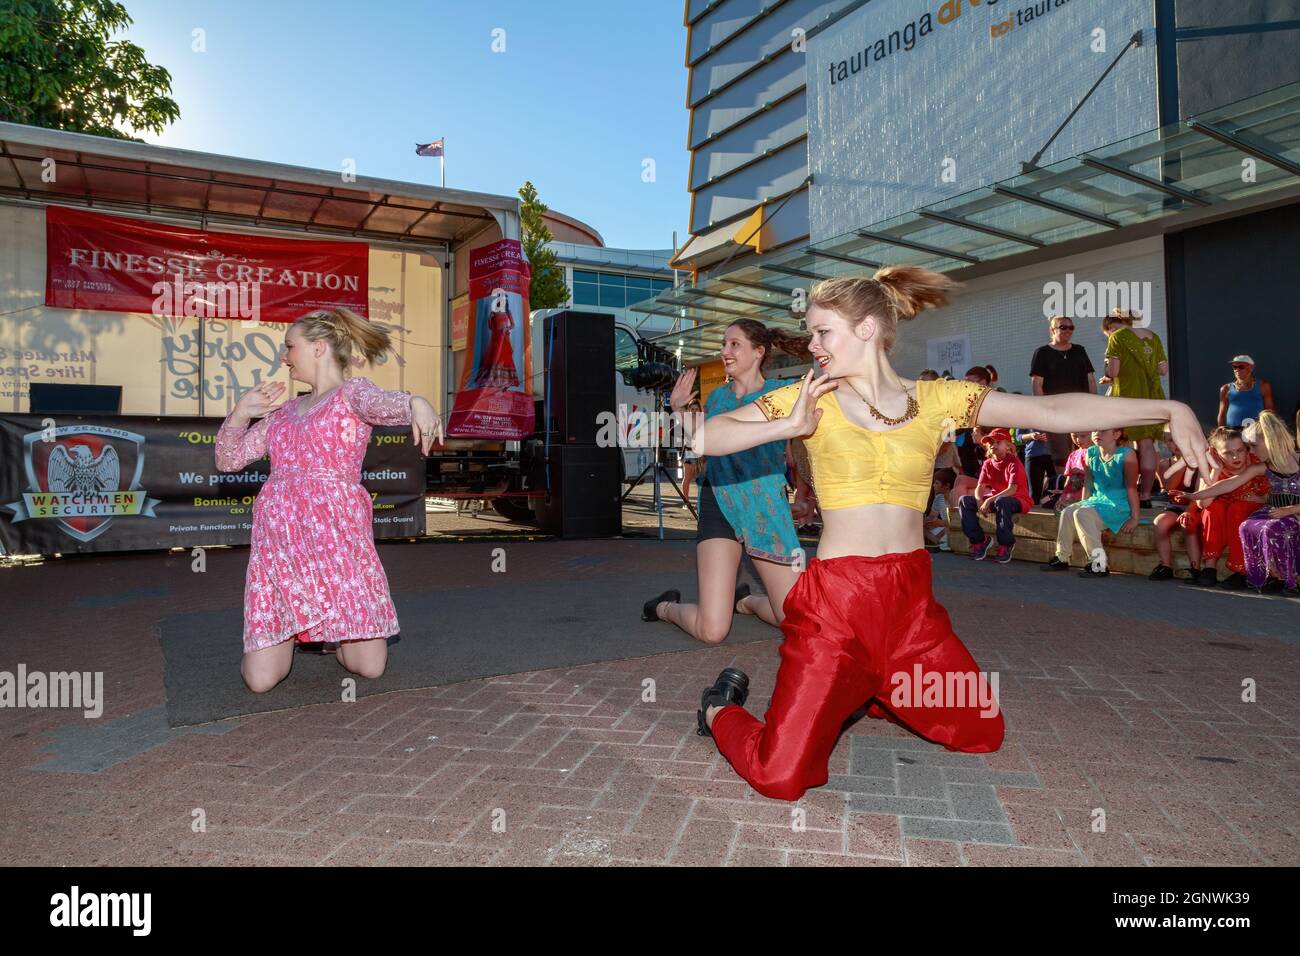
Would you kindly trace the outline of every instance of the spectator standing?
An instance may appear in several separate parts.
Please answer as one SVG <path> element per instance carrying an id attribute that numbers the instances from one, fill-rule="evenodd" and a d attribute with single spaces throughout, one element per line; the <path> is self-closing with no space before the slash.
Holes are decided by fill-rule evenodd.
<path id="1" fill-rule="evenodd" d="M 1049 344 L 1040 347 L 1035 351 L 1031 363 L 1030 376 L 1034 395 L 1051 395 L 1078 392 L 1097 393 L 1094 368 L 1085 347 L 1071 343 L 1075 327 L 1072 319 L 1063 315 L 1054 315 L 1049 320 Z M 1059 470 L 1073 450 L 1069 433 L 1049 434 L 1048 441 L 1054 466 Z"/>
<path id="2" fill-rule="evenodd" d="M 1048 487 L 1056 475 L 1048 434 L 1043 432 L 1026 429 L 1018 429 L 1017 436 L 1024 444 L 1024 459 L 1029 478 L 1031 497 L 1036 504 L 1041 504 L 1046 496 Z"/>
<path id="3" fill-rule="evenodd" d="M 1221 387 L 1217 423 L 1220 427 L 1241 428 L 1247 420 L 1257 420 L 1263 410 L 1275 410 L 1271 384 L 1254 376 L 1255 363 L 1251 356 L 1243 354 L 1233 358 L 1231 364 L 1234 380 Z"/>
<path id="4" fill-rule="evenodd" d="M 1166 397 L 1162 379 L 1169 371 L 1166 354 L 1160 337 L 1148 328 L 1133 328 L 1138 315 L 1132 311 L 1115 309 L 1102 322 L 1102 330 L 1108 337 L 1106 356 L 1106 373 L 1101 382 L 1111 384 L 1110 396 L 1162 400 Z M 1158 461 L 1154 440 L 1162 434 L 1163 425 L 1138 425 L 1124 428 L 1124 432 L 1136 446 L 1139 471 L 1139 491 L 1140 507 L 1149 508 Z"/>

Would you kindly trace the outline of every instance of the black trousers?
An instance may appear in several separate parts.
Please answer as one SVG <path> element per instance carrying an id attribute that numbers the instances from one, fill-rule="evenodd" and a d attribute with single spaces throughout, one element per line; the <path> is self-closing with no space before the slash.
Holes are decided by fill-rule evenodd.
<path id="1" fill-rule="evenodd" d="M 1028 459 L 1027 467 L 1029 475 L 1030 487 L 1030 493 L 1035 503 L 1039 502 L 1043 497 L 1052 480 L 1057 474 L 1051 455 L 1044 455 L 1034 456 Z"/>

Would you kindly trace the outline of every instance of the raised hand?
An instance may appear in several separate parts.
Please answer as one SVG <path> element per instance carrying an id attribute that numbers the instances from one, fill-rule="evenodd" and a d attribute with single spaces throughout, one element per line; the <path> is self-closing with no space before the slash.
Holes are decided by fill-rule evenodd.
<path id="1" fill-rule="evenodd" d="M 247 391 L 237 402 L 233 411 L 235 418 L 245 424 L 251 419 L 264 417 L 280 407 L 277 403 L 287 388 L 282 382 L 268 381 L 260 384 Z"/>
<path id="2" fill-rule="evenodd" d="M 813 434 L 822 415 L 822 410 L 816 407 L 821 396 L 838 388 L 838 381 L 825 376 L 815 377 L 815 370 L 811 369 L 803 378 L 799 395 L 787 418 L 791 429 L 791 437 L 803 437 Z"/>
<path id="3" fill-rule="evenodd" d="M 670 398 L 671 407 L 674 411 L 681 412 L 690 404 L 694 393 L 694 385 L 697 375 L 697 371 L 694 367 L 683 371 L 678 377 L 674 385 Z"/>

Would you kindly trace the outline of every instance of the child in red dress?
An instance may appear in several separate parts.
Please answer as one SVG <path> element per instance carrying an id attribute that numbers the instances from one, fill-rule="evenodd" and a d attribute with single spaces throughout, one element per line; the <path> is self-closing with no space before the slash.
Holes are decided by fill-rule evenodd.
<path id="1" fill-rule="evenodd" d="M 1202 510 L 1202 569 L 1194 583 L 1202 587 L 1214 587 L 1217 583 L 1217 565 L 1226 547 L 1228 552 L 1227 567 L 1231 573 L 1221 584 L 1227 589 L 1242 589 L 1246 584 L 1244 553 L 1239 534 L 1240 526 L 1268 499 L 1269 487 L 1267 478 L 1261 474 L 1231 491 L 1223 492 L 1207 489 L 1186 495 L 1189 500 L 1197 502 Z M 1238 429 L 1221 426 L 1211 433 L 1209 440 L 1223 466 L 1222 472 L 1212 477 L 1216 479 L 1235 476 L 1251 465 L 1259 464 L 1258 458 L 1248 450 Z"/>

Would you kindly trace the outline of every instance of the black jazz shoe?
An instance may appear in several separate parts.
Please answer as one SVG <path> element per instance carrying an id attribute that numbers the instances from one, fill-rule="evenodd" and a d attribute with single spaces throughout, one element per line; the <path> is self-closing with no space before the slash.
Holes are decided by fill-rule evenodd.
<path id="1" fill-rule="evenodd" d="M 741 583 L 735 590 L 733 598 L 733 612 L 738 613 L 745 613 L 738 610 L 739 602 L 751 594 L 750 586 L 746 583 Z"/>
<path id="2" fill-rule="evenodd" d="M 1242 590 L 1246 588 L 1248 582 L 1246 576 L 1238 572 L 1235 572 L 1218 584 L 1220 588 L 1231 590 Z"/>
<path id="3" fill-rule="evenodd" d="M 657 606 L 662 602 L 667 601 L 671 603 L 680 603 L 681 596 L 679 591 L 675 589 L 669 589 L 646 602 L 643 606 L 642 620 L 646 622 L 655 622 L 661 619 L 657 616 Z"/>
<path id="4" fill-rule="evenodd" d="M 724 668 L 712 685 L 704 690 L 701 700 L 701 706 L 697 714 L 697 735 L 712 737 L 706 718 L 707 711 L 709 707 L 730 705 L 743 706 L 748 696 L 749 679 L 745 673 L 735 668 Z"/>
<path id="5" fill-rule="evenodd" d="M 1054 555 L 1047 563 L 1040 565 L 1040 570 L 1045 571 L 1062 571 L 1069 570 L 1070 566 L 1068 562 L 1064 562 Z"/>
<path id="6" fill-rule="evenodd" d="M 1148 574 L 1148 579 L 1152 581 L 1161 581 L 1174 579 L 1174 571 L 1172 567 L 1163 564 L 1159 564 Z"/>

